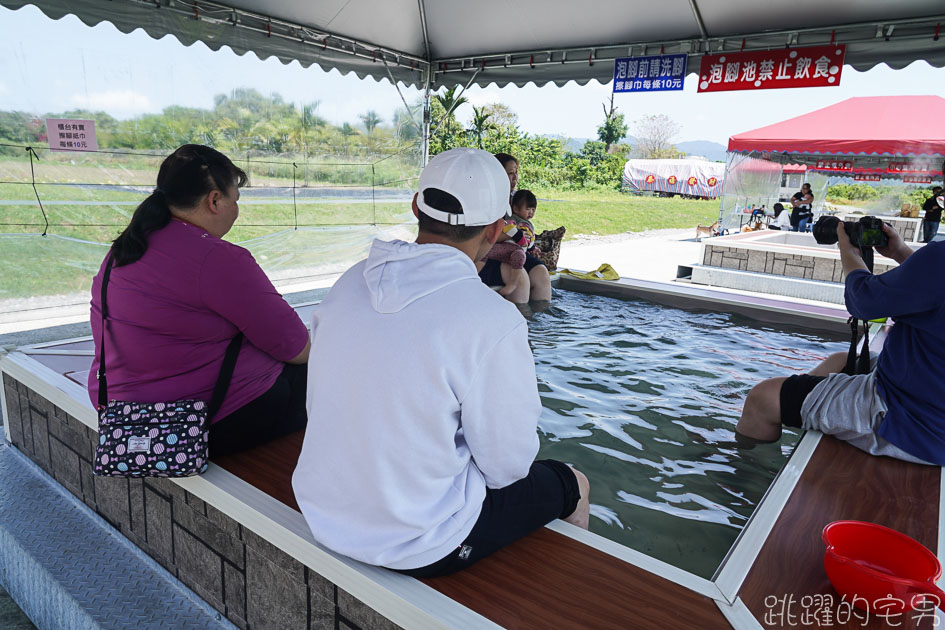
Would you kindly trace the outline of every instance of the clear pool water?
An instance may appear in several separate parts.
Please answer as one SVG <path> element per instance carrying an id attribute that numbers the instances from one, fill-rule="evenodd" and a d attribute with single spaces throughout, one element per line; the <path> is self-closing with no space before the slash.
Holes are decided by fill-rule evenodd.
<path id="1" fill-rule="evenodd" d="M 624 300 L 567 291 L 557 293 L 550 309 L 533 317 L 529 327 L 544 409 L 540 422 L 541 456 L 568 462 L 587 474 L 591 484 L 591 531 L 706 578 L 712 576 L 799 438 L 798 432 L 786 430 L 780 443 L 743 450 L 734 445 L 734 430 L 746 393 L 761 379 L 809 370 L 828 354 L 846 348 L 836 337 L 817 336 L 808 330 L 771 326 L 729 313 L 681 310 L 644 301 Z"/>

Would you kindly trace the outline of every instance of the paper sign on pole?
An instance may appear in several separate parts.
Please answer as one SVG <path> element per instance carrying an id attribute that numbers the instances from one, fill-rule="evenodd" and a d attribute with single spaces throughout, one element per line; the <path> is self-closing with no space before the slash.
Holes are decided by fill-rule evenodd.
<path id="1" fill-rule="evenodd" d="M 94 120 L 64 119 L 47 118 L 46 126 L 50 151 L 97 151 L 98 148 Z"/>
<path id="2" fill-rule="evenodd" d="M 706 92 L 828 86 L 837 86 L 840 82 L 845 52 L 845 45 L 834 45 L 761 51 L 737 52 L 702 56 L 698 92 Z"/>

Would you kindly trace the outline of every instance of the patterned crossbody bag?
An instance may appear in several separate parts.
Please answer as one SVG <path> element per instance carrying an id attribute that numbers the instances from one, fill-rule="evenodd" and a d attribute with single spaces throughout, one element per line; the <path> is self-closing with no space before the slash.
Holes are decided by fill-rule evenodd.
<path id="1" fill-rule="evenodd" d="M 237 334 L 228 345 L 220 372 L 209 404 L 202 400 L 193 399 L 168 402 L 144 403 L 121 401 L 108 401 L 105 356 L 106 325 L 108 318 L 106 293 L 113 261 L 110 255 L 103 276 L 101 291 L 102 331 L 100 349 L 98 379 L 99 442 L 97 446 L 93 472 L 100 476 L 143 477 L 180 477 L 196 475 L 205 472 L 208 466 L 209 421 L 220 408 L 232 377 L 243 337 L 242 333 Z"/>

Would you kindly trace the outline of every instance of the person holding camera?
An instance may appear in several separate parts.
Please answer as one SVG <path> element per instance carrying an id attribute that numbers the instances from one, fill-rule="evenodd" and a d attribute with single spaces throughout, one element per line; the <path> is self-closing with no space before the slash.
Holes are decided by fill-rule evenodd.
<path id="1" fill-rule="evenodd" d="M 869 248 L 864 221 L 843 223 L 830 216 L 836 226 L 836 237 L 845 274 L 845 300 L 848 311 L 856 318 L 866 320 L 889 316 L 895 320 L 873 370 L 865 374 L 844 374 L 847 353 L 832 354 L 808 374 L 764 380 L 749 392 L 735 434 L 741 443 L 770 442 L 780 439 L 782 425 L 818 430 L 834 436 L 866 452 L 918 463 L 945 465 L 945 283 L 931 282 L 945 265 L 945 242 L 931 243 L 914 252 L 888 223 L 881 226 L 885 239 L 877 241 L 876 250 L 900 265 L 880 275 L 871 274 L 860 250 Z M 818 224 L 813 232 L 818 239 Z"/>

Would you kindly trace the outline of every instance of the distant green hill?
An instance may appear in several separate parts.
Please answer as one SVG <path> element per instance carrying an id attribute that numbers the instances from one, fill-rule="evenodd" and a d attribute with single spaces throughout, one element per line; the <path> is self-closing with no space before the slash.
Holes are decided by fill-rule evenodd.
<path id="1" fill-rule="evenodd" d="M 726 147 L 719 143 L 708 141 L 697 140 L 677 143 L 676 148 L 690 156 L 702 156 L 711 161 L 725 161 Z M 590 138 L 570 138 L 558 135 L 554 135 L 546 134 L 545 137 L 561 139 L 563 141 L 565 150 L 575 152 L 580 152 L 586 141 L 591 140 Z M 633 147 L 636 143 L 636 138 L 628 135 L 623 142 L 629 143 Z"/>
<path id="2" fill-rule="evenodd" d="M 689 156 L 702 156 L 711 161 L 725 161 L 726 157 L 726 147 L 719 143 L 708 141 L 687 141 L 676 144 L 677 149 L 684 152 Z"/>

